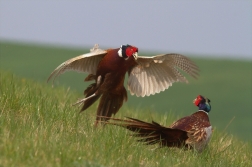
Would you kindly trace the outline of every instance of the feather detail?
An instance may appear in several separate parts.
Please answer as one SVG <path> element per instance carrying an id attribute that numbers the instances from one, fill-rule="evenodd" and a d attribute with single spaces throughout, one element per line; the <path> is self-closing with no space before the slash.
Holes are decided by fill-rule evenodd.
<path id="1" fill-rule="evenodd" d="M 161 54 L 163 55 L 152 56 L 154 57 L 138 56 L 137 62 L 139 64 L 137 65 L 129 71 L 128 86 L 129 92 L 130 90 L 131 95 L 141 96 L 141 97 L 153 95 L 169 88 L 175 82 L 189 82 L 181 73 L 179 69 L 193 77 L 197 79 L 198 75 L 199 69 L 191 60 L 184 56 L 179 54 Z"/>
<path id="2" fill-rule="evenodd" d="M 91 51 L 90 53 L 87 53 L 70 59 L 66 61 L 61 64 L 52 72 L 47 80 L 47 82 L 53 78 L 53 82 L 54 81 L 56 77 L 63 73 L 67 71 L 73 70 L 74 71 L 83 72 L 95 75 L 98 64 L 102 59 L 107 52 L 107 51 L 97 48 L 97 45 L 95 45 L 95 46 Z"/>

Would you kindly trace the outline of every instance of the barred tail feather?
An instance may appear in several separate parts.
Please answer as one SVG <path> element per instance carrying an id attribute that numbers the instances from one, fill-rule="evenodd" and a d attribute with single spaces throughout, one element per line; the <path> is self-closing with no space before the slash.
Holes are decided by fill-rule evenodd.
<path id="1" fill-rule="evenodd" d="M 127 93 L 125 88 L 123 87 L 122 89 L 115 94 L 108 92 L 103 93 L 101 97 L 99 105 L 97 111 L 96 123 L 97 125 L 99 121 L 100 122 L 108 121 L 113 114 L 115 115 L 119 110 L 123 104 L 123 102 L 127 100 Z"/>
<path id="2" fill-rule="evenodd" d="M 143 142 L 148 145 L 152 145 L 158 143 L 162 146 L 175 147 L 180 147 L 184 145 L 185 141 L 188 137 L 186 132 L 182 130 L 178 129 L 167 128 L 153 121 L 152 122 L 152 123 L 145 122 L 137 119 L 127 117 L 126 121 L 122 119 L 111 118 L 111 121 L 106 123 L 108 124 L 112 124 L 114 125 L 123 127 L 133 132 L 133 136 L 140 138 L 136 141 Z"/>

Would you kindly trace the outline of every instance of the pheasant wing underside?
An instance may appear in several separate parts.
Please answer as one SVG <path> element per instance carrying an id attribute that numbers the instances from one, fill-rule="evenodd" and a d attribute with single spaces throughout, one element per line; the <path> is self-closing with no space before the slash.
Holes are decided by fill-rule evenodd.
<path id="1" fill-rule="evenodd" d="M 131 95 L 141 96 L 142 97 L 156 94 L 169 88 L 175 82 L 188 82 L 184 75 L 180 72 L 180 70 L 186 73 L 195 78 L 198 76 L 199 69 L 196 64 L 188 58 L 182 55 L 178 54 L 161 54 L 163 55 L 152 56 L 154 57 L 138 56 L 137 62 L 139 64 L 135 66 L 129 70 L 128 86 L 129 92 L 130 90 Z"/>
<path id="2" fill-rule="evenodd" d="M 102 58 L 104 57 L 107 52 L 106 50 L 99 49 L 97 44 L 94 48 L 90 50 L 90 53 L 87 53 L 70 59 L 64 62 L 57 67 L 50 75 L 47 81 L 47 82 L 51 79 L 53 78 L 53 82 L 54 81 L 56 77 L 63 73 L 67 71 L 73 70 L 74 71 L 83 72 L 95 75 L 97 67 Z"/>

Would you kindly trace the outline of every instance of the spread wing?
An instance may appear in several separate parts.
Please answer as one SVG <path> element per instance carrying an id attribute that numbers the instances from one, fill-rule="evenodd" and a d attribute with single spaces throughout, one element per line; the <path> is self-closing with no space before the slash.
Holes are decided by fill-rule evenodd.
<path id="1" fill-rule="evenodd" d="M 97 44 L 93 47 L 95 48 L 90 49 L 90 53 L 87 53 L 70 59 L 66 61 L 61 64 L 52 72 L 47 81 L 48 82 L 52 77 L 53 79 L 53 80 L 58 76 L 66 71 L 74 70 L 75 71 L 84 72 L 95 75 L 98 64 L 107 52 L 106 50 L 99 49 Z"/>
<path id="2" fill-rule="evenodd" d="M 180 73 L 179 69 L 193 77 L 197 78 L 199 70 L 198 66 L 188 58 L 182 55 L 178 54 L 164 54 L 151 57 L 142 56 L 138 56 L 137 61 L 138 65 L 133 67 L 129 73 L 128 84 L 128 88 L 132 96 L 133 95 L 144 97 L 145 96 L 153 95 L 162 91 L 169 88 L 174 82 L 188 82 L 186 78 Z"/>

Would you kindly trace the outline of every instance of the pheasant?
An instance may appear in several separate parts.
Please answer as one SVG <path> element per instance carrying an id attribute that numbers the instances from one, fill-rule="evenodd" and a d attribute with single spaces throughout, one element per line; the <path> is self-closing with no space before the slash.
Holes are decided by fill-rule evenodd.
<path id="1" fill-rule="evenodd" d="M 97 115 L 95 124 L 96 126 L 99 120 L 109 120 L 112 115 L 117 113 L 125 101 L 127 101 L 127 92 L 124 86 L 124 81 L 126 73 L 128 73 L 128 81 L 127 85 L 131 95 L 141 96 L 141 97 L 153 95 L 169 88 L 175 82 L 188 82 L 186 78 L 180 73 L 179 69 L 185 72 L 191 76 L 197 79 L 199 68 L 191 60 L 184 56 L 179 54 L 162 54 L 151 57 L 143 56 L 138 56 L 138 48 L 130 45 L 122 45 L 120 48 L 103 50 L 99 48 L 97 43 L 94 48 L 90 49 L 90 53 L 85 54 L 69 59 L 61 64 L 52 72 L 47 81 L 53 78 L 53 80 L 62 73 L 71 70 L 88 73 L 89 74 L 84 81 L 90 81 L 94 80 L 95 82 L 89 85 L 84 92 L 85 98 L 78 100 L 75 104 L 83 105 L 80 111 L 83 111 L 90 107 L 92 104 L 100 98 L 100 100 L 97 111 Z"/>
<path id="2" fill-rule="evenodd" d="M 129 119 L 125 120 L 121 119 L 111 118 L 111 121 L 105 124 L 111 124 L 123 127 L 129 130 L 134 132 L 133 136 L 141 138 L 137 140 L 146 144 L 150 145 L 154 144 L 159 143 L 161 147 L 167 146 L 170 147 L 182 147 L 184 146 L 191 149 L 193 148 L 200 152 L 205 148 L 208 143 L 211 136 L 212 131 L 212 127 L 209 120 L 208 114 L 211 109 L 210 100 L 200 95 L 198 95 L 194 102 L 195 105 L 198 106 L 198 111 L 191 115 L 182 118 L 173 123 L 171 126 L 167 127 L 162 126 L 156 122 L 152 121 L 152 123 L 148 123 L 137 119 L 126 117 Z"/>

